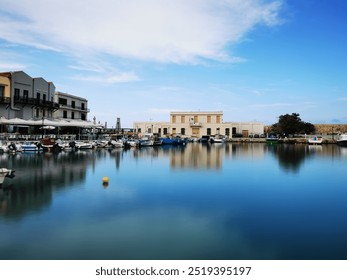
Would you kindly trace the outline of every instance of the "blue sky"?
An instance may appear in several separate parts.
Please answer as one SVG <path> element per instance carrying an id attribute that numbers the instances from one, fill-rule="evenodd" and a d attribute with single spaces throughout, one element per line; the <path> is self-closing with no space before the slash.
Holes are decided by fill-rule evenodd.
<path id="1" fill-rule="evenodd" d="M 54 83 L 57 90 L 88 98 L 90 111 L 89 120 L 94 117 L 103 124 L 107 122 L 107 127 L 114 127 L 117 117 L 121 118 L 122 127 L 132 127 L 133 121 L 169 121 L 169 112 L 174 111 L 204 111 L 223 110 L 225 121 L 258 121 L 272 125 L 281 114 L 299 113 L 302 120 L 314 123 L 347 123 L 347 30 L 347 1 L 341 0 L 177 0 L 105 0 L 101 1 L 31 0 L 29 6 L 25 0 L 0 0 L 0 72 L 22 70 L 33 77 L 41 77 Z"/>

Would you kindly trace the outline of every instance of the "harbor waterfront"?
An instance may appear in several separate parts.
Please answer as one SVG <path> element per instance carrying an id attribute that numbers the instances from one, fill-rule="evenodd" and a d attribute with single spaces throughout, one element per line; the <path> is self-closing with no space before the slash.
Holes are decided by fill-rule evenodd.
<path id="1" fill-rule="evenodd" d="M 83 259 L 120 259 L 131 260 L 154 259 L 245 259 L 260 260 L 347 259 L 347 225 L 344 221 L 347 210 L 346 199 L 347 195 L 346 180 L 347 148 L 336 145 L 298 145 L 286 144 L 270 145 L 263 143 L 228 143 L 215 144 L 189 143 L 184 146 L 166 146 L 123 149 L 99 149 L 52 153 L 47 152 L 7 153 L 0 155 L 0 166 L 16 171 L 13 179 L 6 178 L 0 190 L 0 259 Z"/>

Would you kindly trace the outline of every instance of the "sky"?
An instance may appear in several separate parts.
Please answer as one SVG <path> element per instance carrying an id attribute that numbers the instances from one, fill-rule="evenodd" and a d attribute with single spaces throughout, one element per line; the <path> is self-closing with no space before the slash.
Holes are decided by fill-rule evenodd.
<path id="1" fill-rule="evenodd" d="M 343 0 L 135 0 L 103 0 L 99 1 L 81 0 L 0 0 L 0 72 L 23 71 L 33 77 L 41 77 L 55 84 L 56 90 L 87 98 L 90 111 L 87 119 L 95 119 L 110 128 L 116 126 L 116 119 L 120 117 L 122 127 L 133 127 L 134 121 L 169 121 L 169 114 L 173 111 L 224 111 L 223 122 L 241 122 L 256 121 L 269 125 L 277 122 L 279 115 L 298 113 L 303 121 L 314 123 L 347 123 L 347 1 Z"/>

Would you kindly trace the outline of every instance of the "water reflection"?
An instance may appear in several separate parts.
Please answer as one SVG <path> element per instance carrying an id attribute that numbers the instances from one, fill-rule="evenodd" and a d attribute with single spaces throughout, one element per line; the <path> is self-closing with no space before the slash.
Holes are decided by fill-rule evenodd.
<path id="1" fill-rule="evenodd" d="M 53 192 L 58 192 L 68 188 L 78 187 L 86 183 L 86 176 L 89 168 L 93 171 L 98 161 L 108 156 L 114 160 L 115 170 L 120 170 L 125 154 L 132 160 L 137 161 L 144 158 L 163 159 L 167 161 L 171 169 L 184 170 L 222 170 L 224 160 L 253 159 L 261 160 L 268 154 L 274 156 L 283 171 L 298 173 L 304 162 L 312 158 L 328 157 L 332 159 L 342 157 L 347 157 L 347 148 L 330 145 L 324 146 L 292 145 L 275 145 L 269 146 L 261 144 L 247 144 L 203 145 L 194 143 L 186 146 L 170 147 L 171 146 L 126 150 L 121 149 L 86 151 L 52 154 L 48 153 L 36 154 L 32 153 L 11 155 L 4 154 L 0 156 L 0 166 L 16 170 L 16 177 L 12 180 L 6 180 L 0 194 L 0 215 L 20 216 L 27 211 L 37 210 L 46 206 L 51 203 Z"/>
<path id="2" fill-rule="evenodd" d="M 334 145 L 312 147 L 304 145 L 275 145 L 231 143 L 223 145 L 189 144 L 185 147 L 161 147 L 125 150 L 121 149 L 52 154 L 36 154 L 0 155 L 0 165 L 16 170 L 16 177 L 12 180 L 6 180 L 0 191 L 0 227 L 5 229 L 0 233 L 0 259 L 160 259 L 296 259 L 315 258 L 320 259 L 347 258 L 344 234 L 347 230 L 347 226 L 340 222 L 346 210 L 345 165 L 347 158 L 347 150 Z M 102 179 L 105 175 L 110 179 L 108 187 L 104 189 Z"/>

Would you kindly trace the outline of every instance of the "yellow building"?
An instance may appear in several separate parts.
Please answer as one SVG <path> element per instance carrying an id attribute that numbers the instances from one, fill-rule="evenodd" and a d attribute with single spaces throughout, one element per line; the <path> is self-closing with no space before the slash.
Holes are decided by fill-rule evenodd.
<path id="1" fill-rule="evenodd" d="M 0 99 L 4 104 L 7 99 L 9 104 L 10 100 L 10 74 L 6 73 L 0 73 Z"/>
<path id="2" fill-rule="evenodd" d="M 223 111 L 206 111 L 202 112 L 200 111 L 196 112 L 190 111 L 192 112 L 170 112 L 170 122 L 134 122 L 133 127 L 136 133 L 156 133 L 162 136 L 165 135 L 180 135 L 190 137 L 196 137 L 200 138 L 204 135 L 223 135 L 228 137 L 232 137 L 232 135 L 241 134 L 245 137 L 255 134 L 264 134 L 264 124 L 257 122 L 223 122 Z"/>

